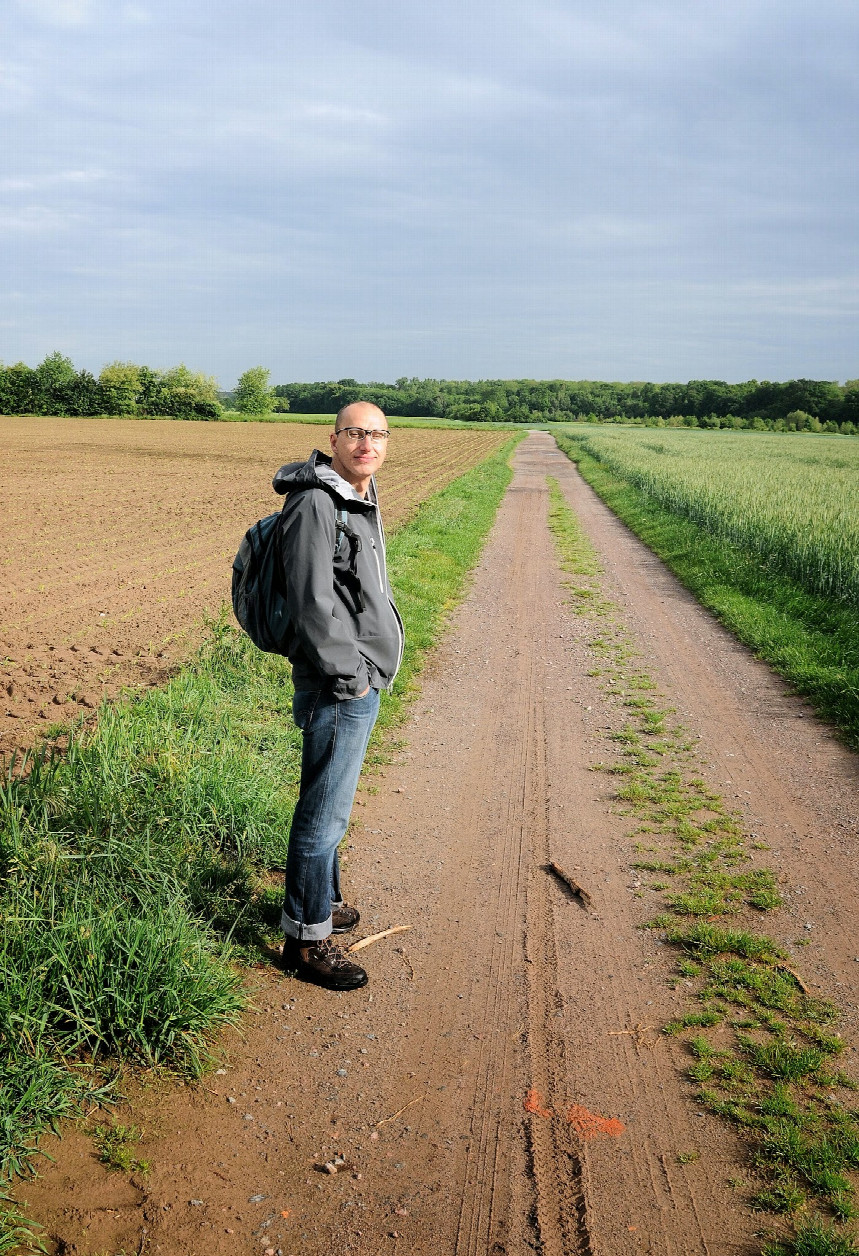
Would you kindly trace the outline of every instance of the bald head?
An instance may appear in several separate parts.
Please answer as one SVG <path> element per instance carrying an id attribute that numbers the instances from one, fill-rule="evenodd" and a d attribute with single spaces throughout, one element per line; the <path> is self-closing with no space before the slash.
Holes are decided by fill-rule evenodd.
<path id="1" fill-rule="evenodd" d="M 382 410 L 372 403 L 359 400 L 342 407 L 336 416 L 334 424 L 335 430 L 348 426 L 371 426 L 375 427 L 386 426 L 385 416 Z M 372 423 L 367 422 L 372 419 Z"/>

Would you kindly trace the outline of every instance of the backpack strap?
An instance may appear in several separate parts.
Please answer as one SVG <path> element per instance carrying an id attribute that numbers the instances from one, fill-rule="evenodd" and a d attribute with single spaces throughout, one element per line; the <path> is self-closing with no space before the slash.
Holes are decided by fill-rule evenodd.
<path id="1" fill-rule="evenodd" d="M 335 546 L 335 556 L 339 550 L 344 536 L 348 536 L 351 531 L 348 522 L 348 514 L 344 507 L 335 511 L 335 527 L 336 531 Z"/>
<path id="2" fill-rule="evenodd" d="M 353 530 L 348 522 L 348 512 L 342 508 L 336 511 L 335 524 L 336 531 L 335 552 L 335 558 L 339 551 L 343 537 L 347 539 L 349 546 L 349 568 L 343 578 L 343 583 L 351 594 L 357 613 L 362 613 L 365 609 L 365 601 L 357 571 L 357 554 L 362 550 L 362 543 L 360 538 Z"/>
<path id="3" fill-rule="evenodd" d="M 365 611 L 365 602 L 357 570 L 357 555 L 362 549 L 361 539 L 351 527 L 348 521 L 348 513 L 344 508 L 335 509 L 335 541 L 333 559 L 337 559 L 344 537 L 349 545 L 349 566 L 342 579 L 344 585 L 351 595 L 356 613 Z M 286 601 L 286 592 L 283 576 L 283 562 L 280 554 L 281 528 L 276 529 L 276 543 L 278 547 L 278 556 L 274 566 L 275 589 Z M 287 504 L 292 495 L 287 493 L 281 513 L 286 512 Z"/>

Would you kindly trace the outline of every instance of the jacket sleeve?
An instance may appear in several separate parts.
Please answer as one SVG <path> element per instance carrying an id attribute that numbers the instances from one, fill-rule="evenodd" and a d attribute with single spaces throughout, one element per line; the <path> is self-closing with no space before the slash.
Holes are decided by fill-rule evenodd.
<path id="1" fill-rule="evenodd" d="M 333 560 L 336 540 L 335 509 L 332 501 L 325 492 L 311 490 L 301 493 L 286 509 L 281 526 L 281 550 L 291 626 L 311 664 L 321 673 L 333 680 L 332 695 L 339 700 L 356 697 L 369 687 L 368 670 L 348 624 L 338 616 L 334 588 Z"/>

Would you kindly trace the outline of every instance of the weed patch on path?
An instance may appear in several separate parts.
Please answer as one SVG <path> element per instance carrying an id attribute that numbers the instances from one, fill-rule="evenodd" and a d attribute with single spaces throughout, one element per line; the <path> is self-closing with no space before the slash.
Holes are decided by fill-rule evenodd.
<path id="1" fill-rule="evenodd" d="M 145 1175 L 150 1171 L 150 1163 L 133 1155 L 133 1151 L 143 1138 L 143 1132 L 135 1125 L 127 1126 L 113 1123 L 113 1125 L 96 1125 L 92 1131 L 93 1141 L 99 1153 L 99 1161 L 110 1169 L 128 1174 L 135 1173 Z"/>
<path id="2" fill-rule="evenodd" d="M 692 743 L 641 664 L 616 608 L 602 593 L 599 562 L 555 481 L 549 480 L 549 518 L 573 611 L 594 625 L 589 644 L 595 663 L 592 671 L 607 701 L 624 715 L 622 730 L 609 734 L 617 756 L 593 767 L 614 777 L 617 811 L 635 821 L 630 836 L 639 852 L 631 867 L 638 876 L 637 896 L 654 896 L 657 913 L 648 924 L 678 951 L 673 985 L 689 994 L 690 1010 L 663 1028 L 666 1035 L 683 1037 L 690 1055 L 687 1076 L 696 1087 L 697 1101 L 744 1132 L 761 1187 L 749 1201 L 759 1210 L 783 1214 L 796 1225 L 790 1245 L 769 1244 L 765 1256 L 822 1256 L 859 1251 L 842 1224 L 859 1215 L 855 1199 L 855 1175 L 859 1167 L 859 1109 L 855 1082 L 837 1065 L 845 1044 L 837 1032 L 838 1010 L 832 1003 L 810 997 L 780 946 L 755 929 L 730 927 L 731 917 L 776 911 L 781 904 L 774 874 L 752 858 L 762 847 L 744 835 L 738 818 L 705 782 Z"/>

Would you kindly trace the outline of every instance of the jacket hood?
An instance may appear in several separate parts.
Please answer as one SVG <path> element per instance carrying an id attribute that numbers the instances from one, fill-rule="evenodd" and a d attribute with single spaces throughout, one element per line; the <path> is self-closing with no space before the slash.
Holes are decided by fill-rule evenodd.
<path id="1" fill-rule="evenodd" d="M 303 462 L 293 462 L 285 464 L 275 474 L 272 484 L 275 492 L 282 495 L 306 490 L 312 488 L 322 488 L 343 503 L 369 504 L 377 502 L 375 480 L 371 480 L 368 496 L 369 501 L 358 496 L 352 487 L 333 468 L 331 458 L 315 449 L 309 459 Z"/>

